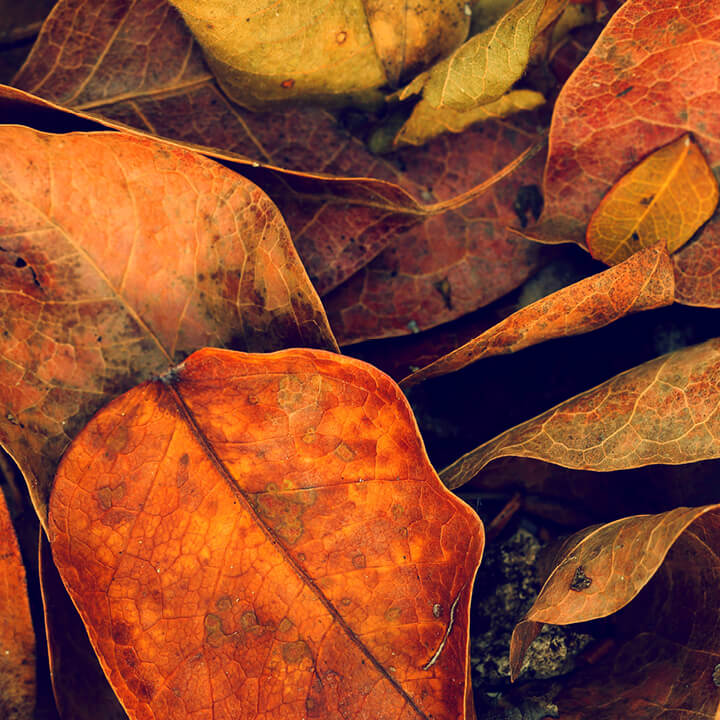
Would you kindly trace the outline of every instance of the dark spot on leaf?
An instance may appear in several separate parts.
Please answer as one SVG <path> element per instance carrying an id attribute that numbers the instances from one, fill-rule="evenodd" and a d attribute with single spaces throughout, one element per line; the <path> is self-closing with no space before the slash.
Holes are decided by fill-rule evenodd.
<path id="1" fill-rule="evenodd" d="M 451 295 L 451 286 L 447 277 L 446 277 L 441 280 L 434 283 L 434 288 L 440 293 L 443 298 L 445 305 L 448 310 L 452 310 L 453 308 L 452 300 Z"/>
<path id="2" fill-rule="evenodd" d="M 584 570 L 583 566 L 578 566 L 570 585 L 571 590 L 578 592 L 588 588 L 592 584 L 592 579 L 586 576 Z"/>
<path id="3" fill-rule="evenodd" d="M 15 267 L 18 268 L 22 268 L 26 266 L 27 266 L 27 262 L 22 257 L 18 257 L 15 262 Z"/>
<path id="4" fill-rule="evenodd" d="M 542 194 L 539 187 L 536 184 L 521 186 L 518 191 L 513 205 L 513 209 L 517 216 L 522 227 L 525 228 L 528 223 L 527 213 L 530 212 L 535 220 L 538 220 L 542 211 L 544 202 Z"/>

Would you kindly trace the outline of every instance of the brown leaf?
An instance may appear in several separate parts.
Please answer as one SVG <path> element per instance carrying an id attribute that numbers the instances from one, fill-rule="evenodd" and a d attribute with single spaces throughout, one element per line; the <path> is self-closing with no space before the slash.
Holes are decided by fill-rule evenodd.
<path id="1" fill-rule="evenodd" d="M 52 687 L 58 713 L 63 720 L 127 720 L 127 715 L 110 687 L 91 646 L 84 626 L 64 586 L 52 559 L 49 543 L 43 530 L 39 531 L 39 567 Z"/>
<path id="2" fill-rule="evenodd" d="M 546 102 L 542 94 L 532 90 L 515 90 L 507 93 L 495 101 L 461 112 L 454 111 L 448 108 L 436 109 L 423 99 L 418 102 L 408 119 L 402 127 L 394 140 L 395 145 L 423 145 L 434 137 L 445 132 L 460 133 L 473 124 L 493 118 L 502 118 L 510 116 L 518 112 L 533 110 Z"/>
<path id="3" fill-rule="evenodd" d="M 177 13 L 163 0 L 60 0 L 14 84 L 77 112 L 87 111 L 137 127 L 148 132 L 206 146 L 206 153 L 243 164 L 242 172 L 260 184 L 278 204 L 312 280 L 321 295 L 330 292 L 377 256 L 384 247 L 434 213 L 443 212 L 447 205 L 437 207 L 428 188 L 443 184 L 449 165 L 465 168 L 460 178 L 452 175 L 453 193 L 465 204 L 487 189 L 486 142 L 477 152 L 473 162 L 465 162 L 470 144 L 462 137 L 421 150 L 416 158 L 381 158 L 372 154 L 343 127 L 358 121 L 357 112 L 341 116 L 340 121 L 324 110 L 292 108 L 283 113 L 247 113 L 229 103 L 214 82 Z M 502 273 L 508 256 L 520 243 L 507 241 L 505 226 L 499 222 L 489 243 L 501 246 L 500 253 L 483 246 L 474 265 L 485 264 L 489 275 Z M 536 132 L 517 137 L 509 127 L 501 133 L 515 140 L 497 151 L 509 162 L 537 141 Z M 538 251 L 515 252 L 518 263 L 527 256 L 529 266 L 513 275 L 525 279 L 535 266 L 530 258 Z M 479 241 L 464 238 L 469 256 L 475 255 Z M 472 294 L 488 285 L 487 278 L 472 274 L 481 287 L 467 289 Z M 402 162 L 423 168 L 422 173 L 404 172 Z M 440 198 L 450 204 L 457 200 L 446 191 Z M 447 161 L 449 150 L 457 160 Z M 407 320 L 392 332 L 401 332 Z"/>
<path id="4" fill-rule="evenodd" d="M 466 454 L 442 471 L 441 476 L 447 486 L 454 489 L 469 481 L 494 459 L 511 456 L 537 459 L 570 468 L 603 471 L 617 470 L 654 464 L 680 464 L 720 457 L 720 338 L 674 352 L 640 365 L 562 403 L 550 410 L 509 430 Z"/>
<path id="5" fill-rule="evenodd" d="M 699 227 L 712 216 L 718 202 L 718 184 L 701 151 L 688 134 L 655 151 L 629 172 L 609 191 L 591 217 L 587 230 L 586 241 L 592 256 L 610 265 L 621 262 L 643 247 L 649 247 L 661 242 L 666 244 L 669 252 L 674 252 L 688 241 Z"/>
<path id="6" fill-rule="evenodd" d="M 420 225 L 395 239 L 390 246 L 346 283 L 323 298 L 331 324 L 341 344 L 351 344 L 365 339 L 390 337 L 420 331 L 454 319 L 496 300 L 521 284 L 544 263 L 545 248 L 514 236 L 506 227 L 518 223 L 519 217 L 533 220 L 542 203 L 539 187 L 545 157 L 541 153 L 525 163 L 509 177 L 494 185 L 488 192 L 457 209 L 427 219 Z M 397 153 L 408 174 L 421 187 L 431 188 L 433 197 L 453 199 L 469 178 L 485 176 L 514 157 L 518 149 L 526 147 L 537 138 L 532 114 L 525 123 L 517 118 L 511 123 L 489 121 L 458 136 L 441 136 L 424 148 L 414 148 Z"/>
<path id="7" fill-rule="evenodd" d="M 623 5 L 612 18 L 585 60 L 564 86 L 555 105 L 544 188 L 547 203 L 536 235 L 544 242 L 571 241 L 583 245 L 586 226 L 603 197 L 643 157 L 690 131 L 701 140 L 702 150 L 713 169 L 720 163 L 720 126 L 713 75 L 706 70 L 720 64 L 720 2 L 713 0 L 699 4 L 689 0 L 668 4 L 647 0 L 634 0 Z M 720 305 L 718 286 L 684 280 L 688 275 L 709 277 L 720 272 L 720 253 L 714 252 L 720 232 L 719 220 L 712 219 L 697 238 L 673 256 L 678 272 L 678 301 L 714 307 Z M 699 255 L 710 265 L 695 263 Z"/>
<path id="8" fill-rule="evenodd" d="M 104 670 L 131 717 L 185 718 L 197 710 L 219 717 L 320 717 L 467 718 L 468 621 L 471 586 L 482 550 L 482 526 L 476 515 L 442 486 L 426 457 L 411 411 L 396 385 L 370 365 L 321 351 L 293 350 L 258 356 L 206 348 L 197 352 L 165 379 L 145 383 L 113 401 L 94 417 L 62 459 L 53 490 L 50 518 L 53 557 L 86 625 Z"/>
<path id="9" fill-rule="evenodd" d="M 110 397 L 167 369 L 197 347 L 208 344 L 269 351 L 290 345 L 331 347 L 335 344 L 321 305 L 299 261 L 278 210 L 257 186 L 209 159 L 154 141 L 114 133 L 51 135 L 15 125 L 0 127 L 3 163 L 0 169 L 0 322 L 2 329 L 0 344 L 0 440 L 22 469 L 42 523 L 54 468 L 70 439 Z"/>
<path id="10" fill-rule="evenodd" d="M 665 248 L 656 247 L 640 251 L 615 267 L 579 281 L 525 307 L 455 350 L 403 379 L 400 386 L 409 387 L 430 378 L 456 371 L 484 357 L 510 353 L 550 339 L 589 332 L 609 324 L 631 313 L 669 305 L 674 301 L 674 278 L 672 262 Z"/>
<path id="11" fill-rule="evenodd" d="M 608 720 L 620 717 L 632 720 L 666 717 L 716 718 L 718 709 L 717 670 L 720 658 L 717 648 L 720 565 L 717 554 L 720 547 L 720 505 L 695 508 L 681 508 L 659 515 L 634 516 L 586 530 L 567 540 L 549 577 L 530 611 L 514 630 L 511 642 L 511 670 L 516 677 L 525 651 L 544 623 L 567 624 L 603 617 L 615 613 L 631 603 L 618 617 L 624 640 L 607 661 L 568 681 L 556 701 L 563 718 Z"/>
<path id="12" fill-rule="evenodd" d="M 35 635 L 31 619 L 24 566 L 11 518 L 2 492 L 0 492 L 0 576 L 2 580 L 0 584 L 0 697 L 0 715 L 7 720 L 34 720 L 36 700 L 36 676 Z"/>
<path id="13" fill-rule="evenodd" d="M 435 109 L 447 108 L 456 112 L 466 112 L 496 100 L 511 88 L 524 72 L 529 59 L 530 46 L 535 35 L 536 26 L 546 0 L 522 0 L 504 14 L 494 25 L 483 32 L 472 37 L 443 60 L 434 65 L 431 69 L 415 78 L 399 95 L 401 100 L 422 91 L 422 99 Z"/>

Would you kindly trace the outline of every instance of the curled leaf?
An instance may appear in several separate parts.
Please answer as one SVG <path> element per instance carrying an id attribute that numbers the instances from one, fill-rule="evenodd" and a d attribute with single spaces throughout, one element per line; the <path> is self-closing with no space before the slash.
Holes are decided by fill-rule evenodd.
<path id="1" fill-rule="evenodd" d="M 467 112 L 500 98 L 523 75 L 529 58 L 530 46 L 535 35 L 536 25 L 546 0 L 523 0 L 511 8 L 490 28 L 471 38 L 446 58 L 413 80 L 400 94 L 400 100 L 422 91 L 422 98 L 431 108 L 442 109 L 447 108 L 459 113 Z"/>
<path id="2" fill-rule="evenodd" d="M 467 35 L 469 23 L 462 0 L 421 1 L 413 3 L 354 0 L 275 3 L 261 8 L 249 1 L 211 0 L 172 0 L 202 47 L 209 65 L 230 97 L 242 106 L 257 110 L 299 99 L 338 105 L 377 101 L 382 98 L 377 89 L 384 85 L 395 86 L 400 78 L 422 69 L 460 45 Z"/>
<path id="3" fill-rule="evenodd" d="M 288 719 L 349 717 L 469 719 L 468 618 L 472 583 L 482 550 L 482 525 L 473 511 L 444 488 L 428 461 L 409 406 L 394 382 L 368 364 L 321 351 L 290 350 L 262 356 L 207 349 L 196 352 L 165 379 L 145 383 L 113 401 L 94 417 L 62 459 L 53 490 L 50 518 L 52 554 L 112 685 L 131 717 L 185 718 L 197 708 L 216 717 L 262 718 L 280 714 Z"/>
<path id="4" fill-rule="evenodd" d="M 503 118 L 519 112 L 533 110 L 545 103 L 545 99 L 541 93 L 530 90 L 513 90 L 494 101 L 463 112 L 458 112 L 448 108 L 435 109 L 425 99 L 421 99 L 413 109 L 412 113 L 399 132 L 394 141 L 395 145 L 421 145 L 436 136 L 445 132 L 460 133 L 472 124 L 492 118 Z"/>
<path id="5" fill-rule="evenodd" d="M 0 494 L 0 583 L 0 716 L 8 720 L 34 720 L 36 701 L 36 680 L 35 635 L 31 617 L 27 590 L 25 569 L 10 515 L 2 491 Z"/>
<path id="6" fill-rule="evenodd" d="M 440 474 L 447 487 L 457 488 L 473 478 L 490 462 L 501 457 L 533 458 L 570 468 L 600 471 L 618 470 L 654 464 L 682 464 L 720 457 L 720 338 L 705 343 L 676 351 L 629 370 L 594 388 L 564 402 L 552 409 L 505 432 L 461 457 Z"/>
<path id="7" fill-rule="evenodd" d="M 586 240 L 592 256 L 608 264 L 621 262 L 641 248 L 664 242 L 671 253 L 684 245 L 701 225 L 712 216 L 718 202 L 718 183 L 702 152 L 689 135 L 685 135 L 668 145 L 655 151 L 617 182 L 603 199 L 591 218 L 587 230 Z"/>
<path id="8" fill-rule="evenodd" d="M 430 378 L 456 371 L 480 359 L 494 355 L 510 353 L 550 339 L 588 332 L 606 325 L 630 313 L 670 305 L 674 300 L 674 275 L 671 261 L 665 248 L 650 248 L 636 254 L 617 266 L 568 286 L 518 311 L 463 345 L 402 380 L 400 386 L 409 387 Z"/>
<path id="9" fill-rule="evenodd" d="M 42 523 L 45 519 L 47 498 L 56 463 L 74 435 L 108 399 L 140 381 L 163 372 L 200 345 L 230 346 L 262 351 L 293 345 L 335 346 L 322 306 L 304 271 L 277 208 L 257 186 L 207 158 L 159 142 L 112 133 L 74 133 L 56 136 L 17 126 L 1 126 L 0 140 L 3 162 L 0 171 L 0 353 L 0 441 L 22 469 Z"/>
<path id="10" fill-rule="evenodd" d="M 511 642 L 511 673 L 517 677 L 525 651 L 544 623 L 569 624 L 617 614 L 619 644 L 603 662 L 569 678 L 556 701 L 564 719 L 625 717 L 629 720 L 690 716 L 709 719 L 716 718 L 719 704 L 716 677 L 720 656 L 717 647 L 720 564 L 717 557 L 720 546 L 720 505 L 695 508 L 680 508 L 661 514 L 630 517 L 583 531 L 565 541 L 553 569 L 530 611 L 514 630 Z"/>

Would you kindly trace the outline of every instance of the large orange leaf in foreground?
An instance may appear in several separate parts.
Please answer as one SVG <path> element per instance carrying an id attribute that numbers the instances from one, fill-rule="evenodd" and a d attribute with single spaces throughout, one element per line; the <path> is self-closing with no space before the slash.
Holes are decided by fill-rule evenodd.
<path id="1" fill-rule="evenodd" d="M 412 414 L 396 384 L 369 364 L 320 351 L 290 350 L 262 356 L 207 349 L 197 352 L 165 378 L 143 384 L 108 404 L 83 430 L 61 462 L 51 499 L 50 526 L 53 557 L 86 625 L 105 672 L 131 718 L 311 718 L 334 719 L 429 718 L 453 720 L 472 717 L 468 670 L 468 613 L 473 580 L 483 547 L 482 525 L 476 515 L 443 487 L 428 461 Z"/>
<path id="2" fill-rule="evenodd" d="M 571 468 L 599 471 L 620 470 L 654 464 L 683 464 L 720 457 L 720 337 L 707 342 L 670 353 L 627 371 L 505 432 L 465 454 L 442 472 L 442 478 L 448 487 L 457 488 L 475 477 L 489 463 L 501 457 L 532 458 Z"/>
<path id="3" fill-rule="evenodd" d="M 555 566 L 531 609 L 514 630 L 511 642 L 511 671 L 517 677 L 525 651 L 544 623 L 569 624 L 605 617 L 620 611 L 617 618 L 619 643 L 616 649 L 600 664 L 570 678 L 556 699 L 563 719 L 572 720 L 591 718 L 595 720 L 677 718 L 716 719 L 720 703 L 718 680 L 720 657 L 718 646 L 720 595 L 720 505 L 695 508 L 679 508 L 662 514 L 627 517 L 602 526 L 587 529 L 566 540 L 555 559 Z"/>
<path id="4" fill-rule="evenodd" d="M 62 452 L 91 415 L 111 397 L 167 369 L 202 345 L 228 346 L 244 350 L 267 351 L 295 345 L 331 348 L 335 345 L 324 312 L 300 262 L 278 209 L 256 185 L 205 157 L 155 141 L 111 133 L 45 134 L 25 127 L 0 127 L 0 299 L 0 441 L 22 468 L 42 523 L 51 479 Z"/>
<path id="5" fill-rule="evenodd" d="M 0 716 L 5 720 L 32 720 L 35 716 L 36 692 L 35 638 L 26 586 L 26 575 L 11 518 L 3 495 L 0 491 Z"/>

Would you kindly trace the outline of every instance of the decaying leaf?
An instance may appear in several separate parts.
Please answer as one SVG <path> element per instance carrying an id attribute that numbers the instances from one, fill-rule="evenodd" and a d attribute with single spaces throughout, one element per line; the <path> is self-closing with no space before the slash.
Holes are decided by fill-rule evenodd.
<path id="1" fill-rule="evenodd" d="M 64 586 L 52 559 L 50 546 L 44 531 L 39 531 L 39 573 L 42 595 L 50 674 L 55 702 L 59 716 L 63 720 L 128 720 L 127 716 L 107 681 L 91 646 L 84 626 Z"/>
<path id="2" fill-rule="evenodd" d="M 608 264 L 622 262 L 640 249 L 664 242 L 671 253 L 684 245 L 701 225 L 712 216 L 718 202 L 718 183 L 701 151 L 688 134 L 655 151 L 629 172 L 609 191 L 591 217 L 587 230 L 586 241 L 592 256 Z"/>
<path id="3" fill-rule="evenodd" d="M 456 371 L 480 359 L 494 355 L 511 353 L 549 339 L 588 332 L 597 329 L 631 313 L 669 305 L 674 301 L 674 277 L 672 263 L 665 248 L 656 247 L 641 251 L 617 266 L 568 286 L 521 309 L 460 347 L 403 379 L 400 385 L 406 388 L 433 377 Z"/>
<path id="4" fill-rule="evenodd" d="M 644 157 L 687 132 L 694 133 L 711 167 L 716 168 L 720 162 L 720 123 L 717 108 L 714 76 L 706 70 L 720 63 L 720 2 L 713 0 L 699 4 L 691 0 L 670 3 L 645 0 L 626 1 L 613 16 L 585 60 L 562 88 L 554 109 L 544 187 L 546 205 L 535 235 L 544 242 L 575 242 L 584 246 L 587 223 L 605 194 Z M 719 285 L 695 280 L 720 274 L 720 253 L 716 253 L 720 224 L 713 218 L 698 237 L 673 256 L 678 273 L 677 300 L 683 303 L 716 307 L 720 305 Z"/>
<path id="5" fill-rule="evenodd" d="M 45 507 L 55 466 L 71 438 L 108 399 L 140 381 L 163 372 L 201 345 L 218 345 L 262 351 L 293 345 L 333 348 L 334 341 L 321 305 L 300 263 L 280 214 L 264 193 L 246 179 L 202 156 L 157 142 L 114 133 L 50 135 L 24 127 L 2 126 L 0 132 L 3 162 L 0 171 L 0 358 L 0 441 L 22 469 L 42 523 L 45 519 Z"/>
<path id="6" fill-rule="evenodd" d="M 492 26 L 483 32 L 472 37 L 446 58 L 415 78 L 399 95 L 401 100 L 422 91 L 422 99 L 435 109 L 447 108 L 456 112 L 466 112 L 498 99 L 520 78 L 526 67 L 529 57 L 530 46 L 535 35 L 536 25 L 546 0 L 523 0 L 511 8 Z"/>
<path id="7" fill-rule="evenodd" d="M 471 587 L 484 542 L 478 516 L 442 486 L 426 457 L 411 411 L 395 383 L 370 365 L 322 351 L 290 350 L 262 356 L 207 349 L 196 352 L 166 378 L 146 383 L 109 403 L 84 429 L 60 463 L 51 501 L 50 530 L 54 560 L 84 621 L 105 672 L 131 718 L 158 716 L 172 720 L 208 713 L 217 717 L 355 718 L 469 718 L 468 621 Z"/>
<path id="8" fill-rule="evenodd" d="M 27 591 L 25 569 L 9 512 L 2 492 L 0 493 L 0 716 L 7 720 L 35 720 L 36 690 L 35 635 L 32 622 Z"/>
<path id="9" fill-rule="evenodd" d="M 720 630 L 718 616 L 720 577 L 720 505 L 695 508 L 679 508 L 662 514 L 630 517 L 583 531 L 565 541 L 554 568 L 530 611 L 514 630 L 511 643 L 511 671 L 517 677 L 525 651 L 544 623 L 564 625 L 604 617 L 620 611 L 618 622 L 620 643 L 605 661 L 569 679 L 556 700 L 562 717 L 577 720 L 584 718 L 643 720 L 650 718 L 690 716 L 710 720 L 716 718 L 720 701 L 714 674 L 720 661 L 716 639 Z"/>
<path id="10" fill-rule="evenodd" d="M 654 464 L 682 464 L 720 457 L 720 338 L 676 351 L 633 368 L 594 388 L 564 402 L 552 409 L 505 432 L 461 457 L 440 474 L 447 486 L 454 489 L 469 481 L 494 459 L 505 457 L 533 458 L 570 468 L 600 471 L 618 470 Z"/>
<path id="11" fill-rule="evenodd" d="M 244 107 L 259 110 L 275 104 L 299 100 L 337 104 L 367 103 L 382 99 L 378 89 L 383 86 L 396 87 L 399 80 L 426 67 L 435 60 L 444 56 L 461 44 L 467 35 L 469 24 L 463 0 L 422 0 L 410 4 L 398 1 L 354 0 L 277 3 L 259 7 L 257 2 L 233 2 L 229 0 L 171 0 L 183 15 L 204 50 L 207 61 L 230 97 Z"/>
<path id="12" fill-rule="evenodd" d="M 412 113 L 399 132 L 394 141 L 396 145 L 423 145 L 434 137 L 445 132 L 460 133 L 473 124 L 493 118 L 503 118 L 522 111 L 534 110 L 546 101 L 541 93 L 531 90 L 512 90 L 494 101 L 463 112 L 458 112 L 447 108 L 435 109 L 426 100 L 421 99 L 413 109 Z"/>

